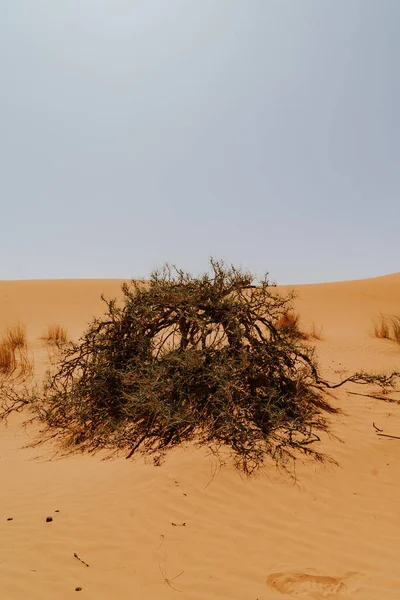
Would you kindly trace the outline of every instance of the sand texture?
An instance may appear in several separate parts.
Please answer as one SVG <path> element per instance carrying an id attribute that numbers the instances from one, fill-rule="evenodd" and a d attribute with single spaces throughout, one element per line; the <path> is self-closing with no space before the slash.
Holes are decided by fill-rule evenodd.
<path id="1" fill-rule="evenodd" d="M 0 600 L 63 600 L 78 597 L 94 600 L 157 600 L 182 598 L 186 600 L 280 600 L 301 598 L 347 600 L 400 600 L 400 439 L 379 437 L 373 423 L 387 434 L 400 437 L 400 406 L 352 394 L 341 388 L 333 401 L 344 413 L 332 418 L 332 432 L 342 440 L 324 438 L 319 447 L 333 457 L 340 466 L 298 465 L 296 484 L 270 467 L 259 476 L 244 480 L 229 464 L 220 471 L 206 450 L 178 449 L 170 453 L 162 466 L 122 457 L 105 461 L 95 455 L 55 456 L 55 446 L 28 447 L 37 432 L 37 426 L 22 428 L 23 415 L 12 415 L 7 426 L 0 424 Z M 371 320 L 383 314 L 400 314 L 400 273 L 370 280 L 298 286 L 298 306 L 303 328 L 320 327 L 323 339 L 315 341 L 323 374 L 333 381 L 357 369 L 389 371 L 400 368 L 400 346 L 391 340 L 375 339 Z M 120 280 L 0 281 L 0 330 L 19 321 L 26 325 L 30 351 L 35 354 L 35 372 L 42 374 L 50 353 L 41 337 L 49 325 L 60 323 L 73 339 L 78 337 L 91 317 L 105 312 L 99 295 L 118 296 Z"/>

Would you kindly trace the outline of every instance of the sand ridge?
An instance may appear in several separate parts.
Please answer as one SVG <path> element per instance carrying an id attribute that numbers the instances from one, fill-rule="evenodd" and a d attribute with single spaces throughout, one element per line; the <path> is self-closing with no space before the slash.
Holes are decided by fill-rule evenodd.
<path id="1" fill-rule="evenodd" d="M 191 600 L 215 600 L 223 598 L 239 600 L 273 600 L 295 598 L 366 600 L 400 599 L 400 517 L 398 500 L 400 475 L 400 440 L 378 437 L 373 423 L 386 432 L 400 437 L 400 407 L 340 391 L 335 400 L 344 413 L 332 419 L 332 430 L 342 441 L 324 438 L 320 447 L 338 461 L 339 466 L 298 465 L 296 485 L 272 469 L 249 480 L 241 478 L 229 465 L 220 470 L 205 450 L 176 449 L 159 468 L 142 460 L 126 461 L 123 457 L 103 462 L 99 456 L 78 455 L 64 458 L 54 457 L 51 447 L 41 448 L 24 447 L 33 439 L 35 428 L 22 429 L 22 415 L 13 415 L 7 427 L 0 423 L 0 591 L 5 600 L 33 600 L 68 599 L 79 593 L 86 598 L 100 600 L 142 598 L 148 600 L 180 597 Z M 371 321 L 381 314 L 400 314 L 400 273 L 379 278 L 349 282 L 295 286 L 299 297 L 296 304 L 306 329 L 314 322 L 322 328 L 323 339 L 315 342 L 321 366 L 327 376 L 333 379 L 356 369 L 392 370 L 399 367 L 400 347 L 391 341 L 373 338 Z M 0 281 L 0 329 L 17 321 L 26 324 L 30 347 L 35 354 L 37 370 L 43 368 L 47 355 L 40 338 L 47 326 L 59 322 L 76 339 L 91 318 L 104 312 L 100 296 L 114 297 L 120 294 L 120 280 Z"/>

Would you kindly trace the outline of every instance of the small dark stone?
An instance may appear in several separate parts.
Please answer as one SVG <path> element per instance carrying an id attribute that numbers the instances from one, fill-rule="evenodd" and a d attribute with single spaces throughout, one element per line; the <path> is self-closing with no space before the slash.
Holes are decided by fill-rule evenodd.
<path id="1" fill-rule="evenodd" d="M 46 520 L 46 522 L 52 522 L 53 520 L 53 518 L 51 517 L 47 517 Z"/>
<path id="2" fill-rule="evenodd" d="M 76 586 L 75 591 L 81 591 L 82 589 L 82 587 L 77 587 Z"/>
<path id="3" fill-rule="evenodd" d="M 13 519 L 14 518 L 11 517 L 7 518 L 7 521 L 12 521 Z"/>
<path id="4" fill-rule="evenodd" d="M 59 509 L 56 509 L 55 511 L 56 513 L 60 512 Z"/>

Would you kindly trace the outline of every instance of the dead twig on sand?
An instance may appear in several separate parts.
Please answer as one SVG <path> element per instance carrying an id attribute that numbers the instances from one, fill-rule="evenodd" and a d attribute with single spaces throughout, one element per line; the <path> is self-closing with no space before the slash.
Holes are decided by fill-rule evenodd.
<path id="1" fill-rule="evenodd" d="M 390 435 L 392 434 L 386 434 L 382 432 L 385 430 L 378 428 L 374 422 L 373 421 L 373 426 L 378 436 L 385 437 L 393 439 L 400 439 L 400 436 Z"/>
<path id="2" fill-rule="evenodd" d="M 158 554 L 159 551 L 164 542 L 164 536 L 162 536 L 162 540 L 157 550 L 157 559 L 160 572 L 163 578 L 165 583 L 172 589 L 180 593 L 181 593 L 181 590 L 172 585 L 172 582 L 180 577 L 184 572 L 184 570 L 183 570 L 178 574 L 171 578 L 167 577 L 167 576 L 161 564 Z"/>
<path id="3" fill-rule="evenodd" d="M 377 432 L 383 432 L 383 429 L 378 428 L 373 421 L 373 426 Z"/>
<path id="4" fill-rule="evenodd" d="M 400 436 L 396 436 L 382 433 L 377 433 L 378 436 L 387 437 L 387 438 L 396 439 L 400 439 Z"/>
<path id="5" fill-rule="evenodd" d="M 89 567 L 89 564 L 88 564 L 83 560 L 79 557 L 77 553 L 74 553 L 74 557 L 87 567 Z"/>
<path id="6" fill-rule="evenodd" d="M 346 393 L 353 395 L 361 396 L 383 401 L 391 403 L 395 403 L 400 404 L 400 400 L 398 400 L 394 398 L 392 398 L 387 395 L 381 395 L 367 394 L 349 391 Z"/>

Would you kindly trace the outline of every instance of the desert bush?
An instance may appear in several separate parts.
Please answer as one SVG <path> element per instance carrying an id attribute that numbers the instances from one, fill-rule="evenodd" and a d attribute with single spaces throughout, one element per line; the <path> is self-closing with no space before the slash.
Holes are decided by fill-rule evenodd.
<path id="1" fill-rule="evenodd" d="M 158 460 L 169 448 L 190 441 L 214 449 L 229 448 L 238 467 L 248 473 L 261 466 L 268 455 L 284 467 L 298 455 L 324 459 L 312 443 L 319 440 L 319 433 L 328 431 L 327 414 L 339 412 L 329 401 L 327 390 L 332 386 L 321 378 L 312 346 L 303 344 L 295 326 L 283 326 L 292 310 L 293 294 L 279 295 L 266 277 L 254 285 L 253 275 L 211 260 L 211 272 L 197 277 L 167 266 L 153 274 L 148 285 L 134 282 L 123 285 L 123 303 L 105 299 L 107 311 L 104 317 L 94 320 L 78 343 L 70 343 L 63 351 L 56 371 L 50 374 L 42 392 L 36 395 L 31 407 L 45 424 L 50 435 L 58 437 L 66 447 L 77 447 L 94 451 L 103 448 L 113 450 L 126 449 L 129 458 L 136 452 L 152 455 Z M 364 375 L 356 374 L 345 381 L 362 381 Z"/>
<path id="2" fill-rule="evenodd" d="M 55 324 L 48 327 L 46 332 L 41 337 L 47 344 L 55 346 L 60 346 L 65 345 L 68 341 L 68 336 L 67 329 L 59 324 Z"/>
<path id="3" fill-rule="evenodd" d="M 61 351 L 55 370 L 49 373 L 45 386 L 30 397 L 11 396 L 3 405 L 3 414 L 7 416 L 14 408 L 26 407 L 42 422 L 41 435 L 57 438 L 65 448 L 95 451 L 101 449 L 112 451 L 125 450 L 128 459 L 135 453 L 151 454 L 157 463 L 169 448 L 189 442 L 208 447 L 219 455 L 222 449 L 229 449 L 237 467 L 247 473 L 259 468 L 268 456 L 288 470 L 298 456 L 325 459 L 315 445 L 321 432 L 329 432 L 328 415 L 339 412 L 330 401 L 328 390 L 348 382 L 391 385 L 396 374 L 379 378 L 358 373 L 332 386 L 321 377 L 312 345 L 303 342 L 295 327 L 286 327 L 287 315 L 292 313 L 293 294 L 280 295 L 266 277 L 256 282 L 251 274 L 212 260 L 210 272 L 197 277 L 168 266 L 152 274 L 149 283 L 132 282 L 123 286 L 123 301 L 105 300 L 107 308 L 105 315 L 92 321 L 78 343 L 69 342 Z"/>

